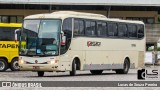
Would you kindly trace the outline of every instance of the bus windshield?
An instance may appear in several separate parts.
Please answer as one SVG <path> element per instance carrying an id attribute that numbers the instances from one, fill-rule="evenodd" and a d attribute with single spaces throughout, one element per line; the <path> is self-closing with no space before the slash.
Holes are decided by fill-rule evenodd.
<path id="1" fill-rule="evenodd" d="M 39 20 L 35 19 L 37 20 L 24 20 L 23 26 L 21 34 L 20 43 L 20 55 L 24 55 L 39 56 L 43 56 L 58 55 L 59 51 L 59 34 L 60 36 L 59 31 L 60 33 L 61 20 Z"/>

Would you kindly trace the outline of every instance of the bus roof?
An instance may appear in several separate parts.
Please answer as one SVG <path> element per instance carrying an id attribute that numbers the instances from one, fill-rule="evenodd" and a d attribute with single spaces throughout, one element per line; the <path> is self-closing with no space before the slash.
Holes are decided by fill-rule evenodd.
<path id="1" fill-rule="evenodd" d="M 105 16 L 100 14 L 86 13 L 82 12 L 68 11 L 58 11 L 51 13 L 39 14 L 31 15 L 24 18 L 27 19 L 39 19 L 37 18 L 43 19 L 41 18 L 45 19 L 43 18 L 58 19 L 63 19 L 71 17 L 78 18 L 90 19 L 99 20 L 110 21 L 121 22 L 132 23 L 145 24 L 141 21 L 125 20 L 110 18 L 108 18 Z"/>
<path id="2" fill-rule="evenodd" d="M 19 27 L 19 28 L 23 25 L 20 23 L 0 23 L 0 27 Z"/>

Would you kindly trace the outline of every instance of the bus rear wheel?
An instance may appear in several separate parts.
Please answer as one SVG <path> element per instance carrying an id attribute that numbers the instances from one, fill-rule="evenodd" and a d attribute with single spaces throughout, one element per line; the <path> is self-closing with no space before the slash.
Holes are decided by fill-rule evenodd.
<path id="1" fill-rule="evenodd" d="M 72 65 L 72 70 L 70 72 L 70 76 L 75 76 L 76 74 L 76 64 L 75 60 L 73 60 Z"/>
<path id="2" fill-rule="evenodd" d="M 90 72 L 94 75 L 98 75 L 102 74 L 103 70 L 90 70 Z"/>
<path id="3" fill-rule="evenodd" d="M 121 69 L 115 70 L 117 74 L 127 74 L 129 70 L 130 66 L 130 64 L 128 60 L 129 59 L 125 59 L 123 69 Z"/>
<path id="4" fill-rule="evenodd" d="M 13 71 L 19 71 L 19 69 L 18 58 L 14 58 L 11 63 L 10 65 L 10 69 Z"/>
<path id="5" fill-rule="evenodd" d="M 0 58 L 0 72 L 6 71 L 8 68 L 8 64 L 5 59 Z"/>
<path id="6" fill-rule="evenodd" d="M 39 77 L 43 77 L 44 75 L 44 71 L 39 71 L 37 72 L 38 76 Z"/>

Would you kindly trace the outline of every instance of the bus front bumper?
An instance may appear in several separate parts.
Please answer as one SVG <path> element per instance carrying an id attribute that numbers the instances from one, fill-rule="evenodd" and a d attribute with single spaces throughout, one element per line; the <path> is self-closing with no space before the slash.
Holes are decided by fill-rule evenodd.
<path id="1" fill-rule="evenodd" d="M 58 65 L 48 64 L 19 64 L 20 68 L 20 70 L 25 71 L 61 71 L 57 68 L 59 68 Z"/>

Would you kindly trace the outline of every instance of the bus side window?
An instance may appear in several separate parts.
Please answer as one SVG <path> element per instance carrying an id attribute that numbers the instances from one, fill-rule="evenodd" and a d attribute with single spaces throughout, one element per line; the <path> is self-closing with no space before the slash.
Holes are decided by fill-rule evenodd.
<path id="1" fill-rule="evenodd" d="M 109 23 L 108 26 L 108 36 L 114 37 L 118 36 L 118 29 L 117 31 L 118 28 L 116 23 Z"/>
<path id="2" fill-rule="evenodd" d="M 86 36 L 96 36 L 96 30 L 95 32 L 96 25 L 94 21 L 86 21 L 85 25 L 86 23 L 85 27 L 86 25 L 85 29 L 86 27 L 85 31 L 86 30 L 85 32 Z"/>
<path id="3" fill-rule="evenodd" d="M 79 21 L 78 20 L 74 20 L 74 28 L 73 33 L 74 31 L 74 36 L 78 35 L 79 27 Z"/>
<path id="4" fill-rule="evenodd" d="M 106 36 L 106 23 L 101 22 L 97 22 L 97 36 L 104 37 Z"/>
<path id="5" fill-rule="evenodd" d="M 79 35 L 84 35 L 84 21 L 80 20 L 79 23 Z"/>
<path id="6" fill-rule="evenodd" d="M 75 19 L 74 22 L 74 36 L 79 36 L 79 35 L 83 36 L 84 34 L 84 24 L 83 20 L 77 19 Z"/>
<path id="7" fill-rule="evenodd" d="M 138 38 L 143 38 L 144 36 L 144 26 L 142 25 L 137 25 L 138 34 Z"/>
<path id="8" fill-rule="evenodd" d="M 13 41 L 14 39 L 14 30 L 17 28 L 9 27 L 0 27 L 0 41 Z"/>
<path id="9" fill-rule="evenodd" d="M 118 36 L 121 37 L 127 37 L 127 26 L 124 24 L 118 24 Z"/>
<path id="10" fill-rule="evenodd" d="M 136 25 L 132 24 L 129 24 L 128 27 L 128 33 L 130 38 L 137 38 L 137 30 Z"/>

